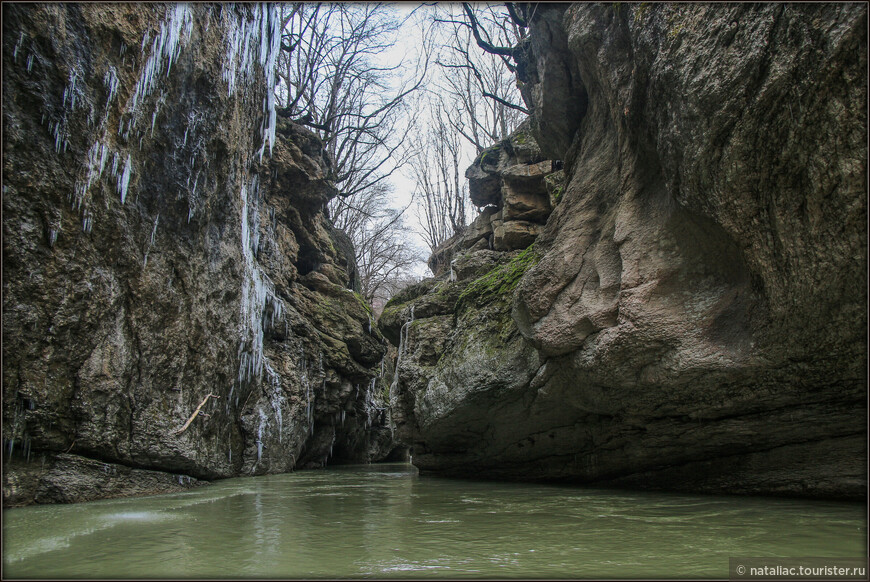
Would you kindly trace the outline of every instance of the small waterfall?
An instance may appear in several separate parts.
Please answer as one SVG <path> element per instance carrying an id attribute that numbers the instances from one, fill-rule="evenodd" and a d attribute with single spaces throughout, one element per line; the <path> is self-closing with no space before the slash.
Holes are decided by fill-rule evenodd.
<path id="1" fill-rule="evenodd" d="M 263 435 L 268 419 L 265 413 L 262 408 L 258 408 L 259 421 L 256 445 L 257 443 L 257 463 L 259 463 L 262 456 L 264 443 L 263 442 Z"/>
<path id="2" fill-rule="evenodd" d="M 410 331 L 410 327 L 414 320 L 414 306 L 413 303 L 410 307 L 410 312 L 408 320 L 405 322 L 400 330 L 400 338 L 393 380 L 390 387 L 389 397 L 391 405 L 397 391 L 399 378 L 399 374 L 402 358 L 407 348 L 408 336 Z"/>
<path id="3" fill-rule="evenodd" d="M 400 369 L 403 357 L 408 349 L 408 344 L 411 325 L 414 323 L 414 305 L 412 304 L 409 309 L 409 313 L 406 321 L 400 329 L 399 345 L 394 374 L 389 390 L 387 408 L 387 417 L 386 421 L 389 426 L 392 440 L 394 437 L 394 427 L 392 419 L 392 408 L 396 403 L 398 392 L 399 377 Z"/>

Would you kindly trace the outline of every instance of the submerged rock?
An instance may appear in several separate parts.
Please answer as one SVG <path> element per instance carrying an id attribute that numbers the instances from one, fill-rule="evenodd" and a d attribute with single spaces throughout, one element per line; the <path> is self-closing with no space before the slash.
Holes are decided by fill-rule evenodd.
<path id="1" fill-rule="evenodd" d="M 536 188 L 535 204 L 501 204 L 504 180 L 523 175 L 482 156 L 467 173 L 474 203 L 499 206 L 488 218 L 499 251 L 535 244 L 521 256 L 509 252 L 481 275 L 475 268 L 454 269 L 453 282 L 443 267 L 425 293 L 387 306 L 384 312 L 409 315 L 418 304 L 442 305 L 425 319 L 418 308 L 407 330 L 393 398 L 400 437 L 413 448 L 413 462 L 424 471 L 474 477 L 585 482 L 707 492 L 760 493 L 860 499 L 866 494 L 866 168 L 866 5 L 646 5 L 541 5 L 532 23 L 524 98 L 534 112 L 528 124 L 540 152 L 526 161 L 564 160 L 564 169 L 541 178 L 552 211 L 539 233 L 505 243 L 507 219 L 547 206 Z M 450 240 L 437 264 L 487 265 L 492 257 Z M 395 317 L 384 320 L 385 335 L 396 344 Z M 525 200 L 512 190 L 506 200 Z"/>
<path id="2" fill-rule="evenodd" d="M 131 468 L 181 473 L 200 479 L 289 471 L 298 466 L 344 461 L 364 462 L 386 456 L 394 445 L 381 437 L 391 432 L 378 408 L 379 363 L 386 350 L 369 309 L 355 292 L 356 266 L 346 237 L 332 229 L 322 209 L 336 190 L 330 182 L 330 161 L 316 135 L 276 116 L 272 94 L 281 23 L 274 6 L 48 4 L 4 6 L 3 62 L 4 158 L 3 225 L 3 428 L 5 471 L 15 473 L 44 455 L 78 484 L 75 493 L 36 494 L 35 501 L 89 498 L 85 465 L 61 464 L 60 452 Z"/>

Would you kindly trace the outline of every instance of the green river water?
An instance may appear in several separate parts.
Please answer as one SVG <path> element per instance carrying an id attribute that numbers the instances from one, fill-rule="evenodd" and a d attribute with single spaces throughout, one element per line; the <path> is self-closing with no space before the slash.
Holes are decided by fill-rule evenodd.
<path id="1" fill-rule="evenodd" d="M 865 556 L 868 542 L 865 504 L 750 497 L 661 494 L 561 486 L 467 481 L 421 476 L 408 464 L 379 464 L 225 480 L 184 493 L 66 505 L 6 509 L 3 514 L 3 577 L 157 578 L 198 577 L 210 578 L 421 577 L 467 578 L 698 577 L 728 578 L 728 556 L 845 557 Z"/>

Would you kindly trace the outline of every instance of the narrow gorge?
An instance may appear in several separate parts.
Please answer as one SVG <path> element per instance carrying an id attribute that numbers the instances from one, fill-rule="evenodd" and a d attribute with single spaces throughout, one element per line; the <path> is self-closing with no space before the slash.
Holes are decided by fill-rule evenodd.
<path id="1" fill-rule="evenodd" d="M 508 138 L 482 151 L 465 174 L 478 218 L 431 254 L 432 276 L 396 292 L 378 318 L 361 295 L 353 244 L 330 220 L 326 204 L 336 196 L 334 161 L 314 132 L 280 114 L 273 92 L 283 22 L 274 4 L 3 4 L 3 498 L 5 507 L 179 491 L 231 477 L 411 458 L 422 474 L 511 481 L 537 481 L 701 493 L 734 493 L 862 500 L 867 488 L 867 10 L 864 4 L 536 4 L 517 66 L 517 82 L 530 115 Z"/>

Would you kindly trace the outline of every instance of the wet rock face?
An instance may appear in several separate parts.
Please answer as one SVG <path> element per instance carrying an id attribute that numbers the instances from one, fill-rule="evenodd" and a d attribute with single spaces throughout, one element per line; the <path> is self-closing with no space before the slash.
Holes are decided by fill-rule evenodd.
<path id="1" fill-rule="evenodd" d="M 544 156 L 565 161 L 563 189 L 533 248 L 537 260 L 525 268 L 517 285 L 478 285 L 480 280 L 511 282 L 511 269 L 449 284 L 477 291 L 477 304 L 459 301 L 452 308 L 456 326 L 435 370 L 420 366 L 411 357 L 400 370 L 396 400 L 404 407 L 402 437 L 414 445 L 414 462 L 424 470 L 502 478 L 567 480 L 698 491 L 862 498 L 866 490 L 866 7 L 855 5 L 578 5 L 543 6 L 531 32 L 530 80 L 522 89 L 533 114 L 531 129 Z M 474 266 L 484 260 L 473 252 L 462 261 Z M 509 319 L 497 316 L 506 301 Z"/>
<path id="2" fill-rule="evenodd" d="M 203 479 L 283 471 L 340 460 L 366 461 L 389 453 L 389 429 L 375 415 L 379 362 L 386 349 L 366 307 L 353 292 L 355 269 L 345 236 L 332 230 L 321 209 L 335 190 L 329 182 L 330 163 L 316 135 L 276 117 L 267 98 L 280 23 L 271 8 L 221 5 L 4 5 L 3 378 L 4 454 L 25 461 L 64 452 L 132 468 L 166 471 Z M 202 401 L 200 413 L 180 432 Z"/>

